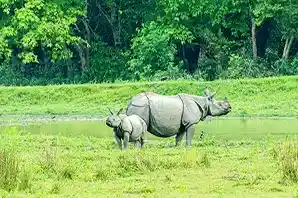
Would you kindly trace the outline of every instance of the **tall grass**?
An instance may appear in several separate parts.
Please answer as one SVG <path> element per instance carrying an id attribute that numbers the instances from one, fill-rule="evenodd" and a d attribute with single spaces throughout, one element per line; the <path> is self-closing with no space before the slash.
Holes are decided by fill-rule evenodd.
<path id="1" fill-rule="evenodd" d="M 18 180 L 20 172 L 19 165 L 19 163 L 16 157 L 13 153 L 6 151 L 4 151 L 0 153 L 0 187 L 5 190 L 10 191 L 11 191 L 17 188 L 18 184 Z"/>
<path id="2" fill-rule="evenodd" d="M 298 146 L 297 141 L 288 141 L 290 140 L 283 142 L 276 148 L 274 156 L 278 161 L 283 178 L 281 179 L 288 180 L 294 182 L 298 182 Z"/>
<path id="3" fill-rule="evenodd" d="M 0 153 L 0 188 L 7 191 L 13 191 L 17 189 L 22 190 L 32 189 L 31 188 L 31 172 L 25 167 L 20 165 L 20 162 L 16 155 L 13 151 L 5 150 L 1 152 Z"/>

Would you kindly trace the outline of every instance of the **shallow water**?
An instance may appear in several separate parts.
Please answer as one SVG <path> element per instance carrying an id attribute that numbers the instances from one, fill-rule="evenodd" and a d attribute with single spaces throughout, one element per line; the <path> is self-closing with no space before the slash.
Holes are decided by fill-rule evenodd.
<path id="1" fill-rule="evenodd" d="M 194 136 L 195 139 L 199 139 L 201 131 L 204 131 L 204 137 L 211 136 L 216 140 L 261 140 L 269 136 L 275 139 L 283 139 L 287 137 L 295 137 L 298 133 L 298 119 L 226 119 L 222 120 L 218 119 L 207 120 L 196 125 L 196 132 Z M 113 138 L 112 129 L 106 126 L 103 121 L 95 120 L 73 120 L 69 121 L 53 121 L 43 122 L 39 121 L 23 123 L 17 122 L 9 126 L 0 126 L 0 132 L 9 128 L 14 127 L 35 134 L 48 134 L 68 136 L 69 137 L 82 136 L 108 137 Z M 153 139 L 157 140 L 161 138 L 148 134 L 147 136 L 149 140 Z"/>

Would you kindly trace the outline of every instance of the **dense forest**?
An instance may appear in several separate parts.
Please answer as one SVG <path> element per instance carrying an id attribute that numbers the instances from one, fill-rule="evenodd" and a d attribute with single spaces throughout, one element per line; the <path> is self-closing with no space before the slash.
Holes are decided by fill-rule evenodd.
<path id="1" fill-rule="evenodd" d="M 260 77 L 298 74 L 298 0 L 163 0 L 0 0 L 0 84 L 7 85 L 38 85 L 64 83 L 108 82 L 151 80 L 162 80 L 184 78 L 193 78 L 199 80 L 210 80 L 231 78 Z"/>

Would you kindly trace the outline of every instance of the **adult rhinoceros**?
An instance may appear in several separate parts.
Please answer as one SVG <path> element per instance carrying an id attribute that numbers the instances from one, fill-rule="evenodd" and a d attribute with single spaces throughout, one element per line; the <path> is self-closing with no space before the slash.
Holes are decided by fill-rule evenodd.
<path id="1" fill-rule="evenodd" d="M 226 97 L 221 101 L 214 101 L 213 99 L 216 93 L 211 94 L 207 88 L 204 91 L 205 96 L 200 96 L 180 93 L 182 94 L 167 96 L 158 94 L 151 92 L 144 92 L 137 95 L 131 99 L 126 109 L 126 114 L 131 115 L 135 114 L 141 117 L 146 123 L 148 132 L 156 136 L 165 138 L 176 135 L 176 146 L 178 146 L 186 132 L 186 146 L 190 146 L 193 135 L 195 131 L 195 126 L 199 121 L 203 121 L 208 116 L 220 116 L 228 114 L 231 110 L 231 107 Z"/>

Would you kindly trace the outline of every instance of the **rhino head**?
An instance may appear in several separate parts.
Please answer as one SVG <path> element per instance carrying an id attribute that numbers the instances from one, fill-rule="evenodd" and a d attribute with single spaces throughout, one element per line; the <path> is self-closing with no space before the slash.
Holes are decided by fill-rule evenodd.
<path id="1" fill-rule="evenodd" d="M 208 110 L 208 115 L 215 116 L 220 116 L 228 114 L 230 111 L 231 113 L 231 106 L 228 100 L 227 101 L 227 97 L 224 98 L 224 100 L 214 100 L 214 96 L 216 95 L 217 91 L 212 94 L 211 94 L 207 88 L 206 88 L 204 92 L 205 97 L 207 102 Z"/>
<path id="2" fill-rule="evenodd" d="M 120 112 L 124 109 L 122 107 L 115 115 L 108 107 L 108 109 L 110 113 L 111 114 L 107 117 L 106 121 L 106 125 L 113 128 L 118 127 L 121 123 L 121 117 L 119 116 Z"/>

